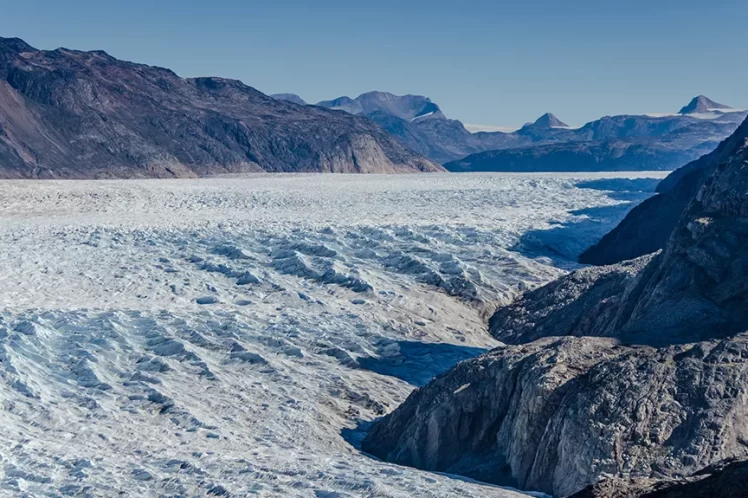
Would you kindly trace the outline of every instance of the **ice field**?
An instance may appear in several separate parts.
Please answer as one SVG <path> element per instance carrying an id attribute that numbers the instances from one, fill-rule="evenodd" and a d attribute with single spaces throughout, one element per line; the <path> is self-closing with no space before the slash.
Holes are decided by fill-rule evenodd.
<path id="1" fill-rule="evenodd" d="M 499 344 L 486 334 L 486 316 L 523 290 L 540 285 L 575 267 L 574 257 L 612 227 L 636 203 L 650 196 L 662 173 L 606 174 L 336 176 L 332 175 L 271 175 L 193 180 L 61 181 L 1 181 L 0 195 L 0 496 L 105 496 L 502 497 L 523 496 L 518 492 L 379 462 L 355 449 L 369 421 L 394 409 L 413 389 L 458 362 Z"/>

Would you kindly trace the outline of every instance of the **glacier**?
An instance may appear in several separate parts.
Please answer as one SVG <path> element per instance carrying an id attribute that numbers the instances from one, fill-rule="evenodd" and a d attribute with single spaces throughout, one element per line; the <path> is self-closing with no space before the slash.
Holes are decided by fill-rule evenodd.
<path id="1" fill-rule="evenodd" d="M 411 391 L 454 364 L 499 345 L 486 331 L 486 318 L 498 306 L 575 268 L 575 257 L 619 221 L 632 206 L 651 195 L 662 173 L 606 174 L 261 175 L 190 180 L 0 181 L 0 414 L 0 496 L 127 496 L 500 497 L 527 496 L 517 491 L 379 462 L 356 449 L 369 423 L 402 403 Z"/>

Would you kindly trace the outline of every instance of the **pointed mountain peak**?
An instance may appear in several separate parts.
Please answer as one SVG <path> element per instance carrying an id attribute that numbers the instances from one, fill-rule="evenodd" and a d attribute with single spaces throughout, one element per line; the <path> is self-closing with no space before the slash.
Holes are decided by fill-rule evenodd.
<path id="1" fill-rule="evenodd" d="M 561 121 L 554 115 L 550 113 L 546 113 L 539 118 L 533 123 L 528 126 L 551 129 L 549 128 L 568 128 L 568 125 Z"/>
<path id="2" fill-rule="evenodd" d="M 680 115 L 699 113 L 705 113 L 722 110 L 731 110 L 730 107 L 716 102 L 703 95 L 698 96 L 693 98 L 688 105 L 682 108 L 679 112 Z"/>

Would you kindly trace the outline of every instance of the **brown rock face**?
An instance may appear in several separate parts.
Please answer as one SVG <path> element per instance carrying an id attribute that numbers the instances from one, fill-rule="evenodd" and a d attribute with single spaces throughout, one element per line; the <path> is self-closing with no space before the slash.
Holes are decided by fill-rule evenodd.
<path id="1" fill-rule="evenodd" d="M 463 474 L 483 480 L 565 497 L 607 476 L 661 480 L 680 478 L 723 459 L 748 456 L 748 164 L 748 120 L 733 138 L 729 151 L 690 202 L 671 235 L 664 252 L 613 266 L 584 269 L 529 293 L 493 316 L 489 332 L 509 345 L 459 365 L 412 394 L 400 408 L 376 423 L 362 445 L 364 450 L 386 460 L 427 469 Z M 722 480 L 730 493 L 746 488 Z"/>
<path id="2" fill-rule="evenodd" d="M 283 172 L 398 173 L 403 172 L 444 171 L 441 167 L 413 153 L 369 120 L 343 113 L 275 100 L 237 81 L 215 78 L 182 79 L 169 70 L 121 61 L 99 51 L 85 52 L 63 49 L 39 51 L 16 39 L 0 39 L 0 178 L 183 177 L 259 171 Z"/>

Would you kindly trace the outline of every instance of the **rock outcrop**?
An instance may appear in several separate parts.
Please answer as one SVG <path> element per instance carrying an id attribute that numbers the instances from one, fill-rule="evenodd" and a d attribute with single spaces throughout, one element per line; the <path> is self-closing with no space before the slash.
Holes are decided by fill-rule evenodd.
<path id="1" fill-rule="evenodd" d="M 632 480 L 610 479 L 593 484 L 569 498 L 745 498 L 748 494 L 748 459 L 732 459 L 710 466 L 686 478 L 660 481 L 649 479 L 636 479 Z"/>
<path id="2" fill-rule="evenodd" d="M 459 474 L 487 482 L 566 497 L 605 475 L 659 478 L 690 474 L 717 460 L 748 454 L 748 406 L 745 394 L 748 383 L 748 335 L 744 334 L 725 340 L 659 348 L 620 345 L 615 339 L 582 337 L 546 338 L 529 344 L 504 347 L 462 363 L 413 393 L 399 409 L 375 424 L 363 443 L 363 450 L 385 460 L 429 470 Z"/>
<path id="3" fill-rule="evenodd" d="M 101 51 L 84 52 L 65 49 L 49 51 L 36 50 L 20 40 L 0 38 L 0 178 L 186 177 L 257 171 L 280 172 L 333 172 L 378 173 L 444 171 L 441 167 L 413 152 L 368 119 L 315 107 L 301 106 L 272 98 L 237 81 L 218 78 L 183 79 L 167 69 L 120 61 Z"/>
<path id="4" fill-rule="evenodd" d="M 525 295 L 491 317 L 490 333 L 508 345 L 459 365 L 412 394 L 400 408 L 376 423 L 362 444 L 364 450 L 386 460 L 427 469 L 456 473 L 495 483 L 566 496 L 604 477 L 666 479 L 683 477 L 723 459 L 748 456 L 748 172 L 748 140 L 744 135 L 746 120 L 720 162 L 689 203 L 662 252 L 622 264 L 581 270 Z"/>

